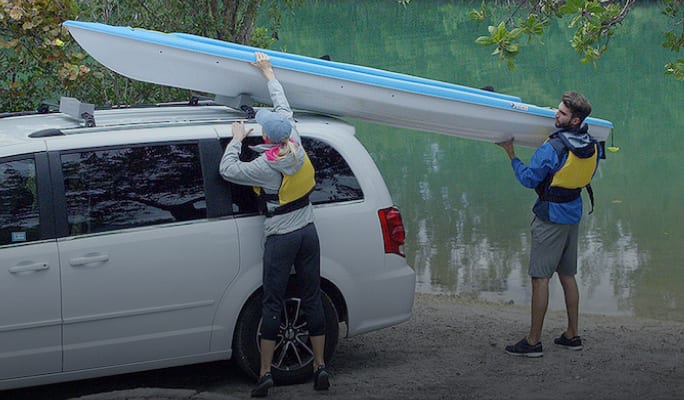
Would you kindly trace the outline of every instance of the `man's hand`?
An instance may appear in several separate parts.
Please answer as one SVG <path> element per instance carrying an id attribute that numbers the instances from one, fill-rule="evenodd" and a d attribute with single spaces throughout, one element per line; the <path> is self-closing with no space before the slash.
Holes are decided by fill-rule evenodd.
<path id="1" fill-rule="evenodd" d="M 236 122 L 232 122 L 232 133 L 233 137 L 232 140 L 235 141 L 242 142 L 244 138 L 248 136 L 253 130 L 254 129 L 249 129 L 249 131 L 245 131 L 244 121 L 240 121 Z"/>
<path id="2" fill-rule="evenodd" d="M 496 143 L 496 144 L 504 149 L 511 160 L 516 157 L 514 149 L 513 140 L 513 138 L 510 139 L 506 141 Z"/>

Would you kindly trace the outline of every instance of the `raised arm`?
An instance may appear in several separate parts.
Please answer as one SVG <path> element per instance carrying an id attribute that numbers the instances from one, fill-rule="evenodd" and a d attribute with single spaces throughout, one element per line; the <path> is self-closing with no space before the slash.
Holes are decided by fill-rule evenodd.
<path id="1" fill-rule="evenodd" d="M 272 109 L 277 112 L 285 114 L 294 128 L 290 137 L 298 143 L 301 143 L 300 135 L 297 130 L 292 111 L 282 86 L 275 76 L 269 56 L 267 54 L 260 52 L 256 52 L 256 61 L 252 65 L 259 69 L 267 81 L 267 85 L 274 108 Z"/>

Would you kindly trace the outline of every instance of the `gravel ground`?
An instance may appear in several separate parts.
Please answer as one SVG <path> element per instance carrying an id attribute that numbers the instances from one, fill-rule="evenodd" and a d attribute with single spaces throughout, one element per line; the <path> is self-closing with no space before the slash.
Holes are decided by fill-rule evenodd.
<path id="1" fill-rule="evenodd" d="M 333 375 L 331 391 L 322 393 L 314 392 L 310 384 L 273 387 L 269 397 L 276 399 L 311 399 L 336 398 L 348 400 L 363 399 L 669 399 L 684 399 L 684 323 L 581 314 L 580 328 L 585 350 L 575 352 L 556 347 L 551 342 L 565 327 L 564 312 L 549 312 L 546 319 L 543 339 L 544 357 L 537 359 L 523 359 L 505 354 L 504 346 L 520 339 L 526 334 L 529 321 L 528 307 L 467 301 L 456 297 L 418 294 L 416 300 L 413 319 L 395 327 L 341 341 L 331 368 Z M 230 362 L 220 362 L 5 392 L 0 392 L 0 398 L 16 400 L 61 400 L 82 397 L 94 399 L 186 399 L 215 398 L 247 399 L 253 383 Z M 153 396 L 137 397 L 133 393 L 146 393 Z"/>

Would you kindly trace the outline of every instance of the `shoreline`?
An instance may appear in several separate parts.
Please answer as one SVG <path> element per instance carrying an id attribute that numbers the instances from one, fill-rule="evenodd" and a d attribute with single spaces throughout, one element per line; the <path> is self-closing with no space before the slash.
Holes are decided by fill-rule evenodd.
<path id="1" fill-rule="evenodd" d="M 475 299 L 455 294 L 446 293 L 418 292 L 415 293 L 417 301 L 419 296 L 427 298 L 424 300 L 429 302 L 431 298 L 438 302 L 443 297 L 445 302 L 446 301 L 458 304 L 478 306 L 509 307 L 513 309 L 522 310 L 529 314 L 530 308 L 530 304 L 514 303 L 512 302 L 494 301 L 479 299 Z M 684 321 L 680 321 L 675 319 L 636 316 L 632 314 L 620 314 L 583 311 L 580 307 L 580 321 L 585 316 L 590 318 L 597 317 L 620 319 L 632 319 L 646 322 L 649 321 L 678 324 L 684 325 Z M 547 312 L 547 316 L 554 313 L 561 313 L 564 317 L 565 313 L 564 306 L 557 309 L 552 309 L 550 304 Z"/>

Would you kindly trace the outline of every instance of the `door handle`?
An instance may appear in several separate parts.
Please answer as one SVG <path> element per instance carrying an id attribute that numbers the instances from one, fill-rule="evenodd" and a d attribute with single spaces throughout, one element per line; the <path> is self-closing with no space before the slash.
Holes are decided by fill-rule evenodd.
<path id="1" fill-rule="evenodd" d="M 69 262 L 71 266 L 84 266 L 90 264 L 95 264 L 104 263 L 109 261 L 109 255 L 105 254 L 96 253 L 94 254 L 88 254 L 84 256 L 70 259 Z"/>
<path id="2" fill-rule="evenodd" d="M 35 263 L 19 264 L 10 268 L 9 272 L 13 274 L 45 270 L 49 268 L 47 263 L 42 263 L 38 262 L 40 263 Z"/>

